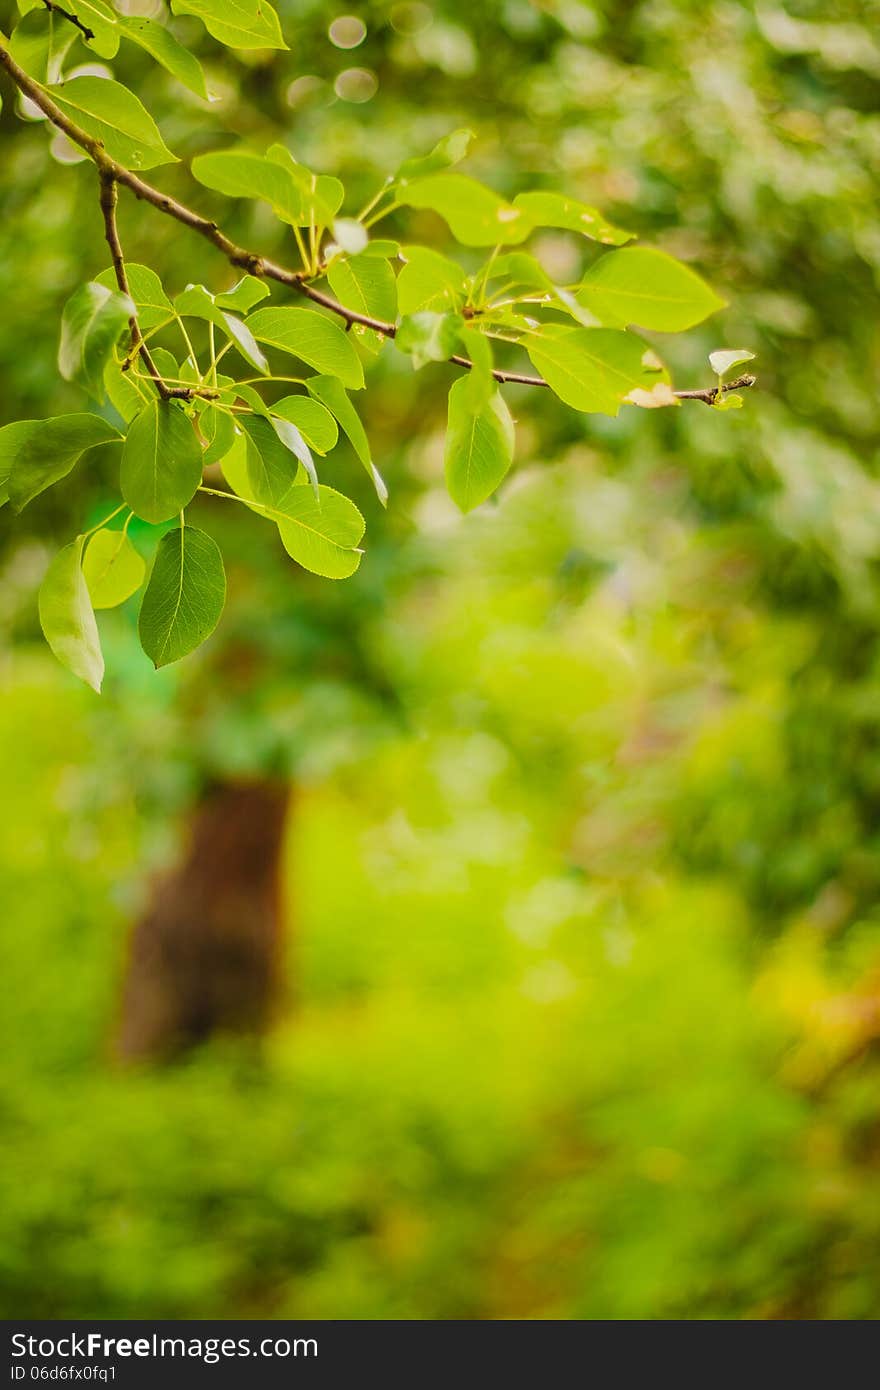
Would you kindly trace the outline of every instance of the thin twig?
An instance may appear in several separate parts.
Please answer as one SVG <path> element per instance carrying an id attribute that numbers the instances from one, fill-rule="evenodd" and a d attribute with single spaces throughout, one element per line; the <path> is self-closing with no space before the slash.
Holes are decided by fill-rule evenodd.
<path id="1" fill-rule="evenodd" d="M 114 184 L 126 186 L 134 195 L 210 241 L 230 263 L 256 277 L 273 280 L 291 288 L 344 320 L 347 326 L 360 325 L 390 339 L 396 337 L 397 325 L 350 309 L 308 282 L 308 270 L 295 271 L 235 243 L 212 221 L 158 189 L 108 155 L 102 141 L 80 128 L 58 107 L 44 87 L 33 79 L 15 62 L 4 39 L 0 34 L 0 65 L 5 68 L 14 84 L 41 110 L 48 119 L 93 160 L 102 176 L 108 176 Z M 498 382 L 543 387 L 549 385 L 543 378 L 496 369 L 491 373 Z M 674 392 L 678 398 L 699 400 L 711 406 L 717 397 L 718 387 Z M 746 376 L 721 388 L 723 392 L 754 386 L 755 377 Z M 474 364 L 467 358 L 455 354 L 448 361 L 471 370 Z"/>
<path id="2" fill-rule="evenodd" d="M 752 388 L 756 383 L 757 378 L 751 374 L 745 374 L 732 381 L 721 385 L 702 389 L 677 391 L 673 393 L 680 399 L 699 400 L 710 406 L 716 403 L 719 393 L 724 394 L 741 389 Z"/>
<path id="3" fill-rule="evenodd" d="M 51 13 L 57 14 L 66 20 L 78 29 L 85 40 L 93 40 L 95 36 L 94 32 L 89 28 L 74 14 L 52 0 L 43 0 L 44 7 Z"/>

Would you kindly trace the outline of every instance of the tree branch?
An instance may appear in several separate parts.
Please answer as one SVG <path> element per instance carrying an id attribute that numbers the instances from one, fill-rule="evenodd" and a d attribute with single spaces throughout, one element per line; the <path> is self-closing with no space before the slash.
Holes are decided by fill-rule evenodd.
<path id="1" fill-rule="evenodd" d="M 397 334 L 397 325 L 351 310 L 309 283 L 307 270 L 295 271 L 238 245 L 223 233 L 217 224 L 158 189 L 108 155 L 102 142 L 77 126 L 54 102 L 46 89 L 20 67 L 10 53 L 5 39 L 0 34 L 0 66 L 4 67 L 13 83 L 40 109 L 50 122 L 88 155 L 96 165 L 103 180 L 127 187 L 135 196 L 207 239 L 232 265 L 260 278 L 270 279 L 294 289 L 305 297 L 343 319 L 348 327 L 356 324 L 370 329 L 392 340 Z M 494 369 L 492 375 L 499 382 L 543 387 L 548 385 L 544 378 Z M 718 387 L 674 392 L 678 398 L 699 400 L 711 406 L 717 397 Z M 724 392 L 754 386 L 755 376 L 745 376 L 720 388 Z M 455 355 L 448 361 L 471 370 L 474 364 L 467 358 Z"/>

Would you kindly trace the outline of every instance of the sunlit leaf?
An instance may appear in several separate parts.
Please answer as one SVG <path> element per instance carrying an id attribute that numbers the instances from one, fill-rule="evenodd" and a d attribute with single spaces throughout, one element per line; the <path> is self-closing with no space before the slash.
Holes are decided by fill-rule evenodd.
<path id="1" fill-rule="evenodd" d="M 524 212 L 534 227 L 548 227 L 573 231 L 605 244 L 620 245 L 632 239 L 634 234 L 613 225 L 596 209 L 559 193 L 537 191 L 521 193 L 514 200 L 513 205 Z"/>
<path id="2" fill-rule="evenodd" d="M 444 218 L 456 238 L 464 245 L 477 247 L 519 243 L 529 235 L 533 225 L 523 210 L 506 202 L 486 186 L 461 174 L 436 174 L 404 185 L 397 193 L 399 201 L 411 207 L 431 209 Z"/>
<path id="3" fill-rule="evenodd" d="M 286 49 L 277 13 L 268 0 L 171 0 L 172 13 L 193 15 L 201 19 L 209 33 L 221 43 L 229 47 L 241 49 Z"/>
<path id="4" fill-rule="evenodd" d="M 119 15 L 118 20 L 121 34 L 144 49 L 162 66 L 183 85 L 202 99 L 208 100 L 208 93 L 201 65 L 192 53 L 180 43 L 165 25 L 137 16 Z"/>
<path id="5" fill-rule="evenodd" d="M 93 607 L 98 609 L 115 607 L 122 603 L 141 587 L 146 573 L 145 562 L 124 531 L 101 529 L 90 539 L 82 563 L 82 569 Z"/>
<path id="6" fill-rule="evenodd" d="M 247 326 L 258 341 L 293 354 L 322 374 L 336 375 L 349 389 L 358 389 L 364 385 L 363 370 L 352 343 L 339 325 L 318 312 L 293 307 L 267 307 L 256 310 L 247 320 Z"/>
<path id="7" fill-rule="evenodd" d="M 115 81 L 91 76 L 78 76 L 50 89 L 51 98 L 69 118 L 89 134 L 102 141 L 108 155 L 137 172 L 178 160 L 167 148 L 154 121 L 137 97 L 125 87 Z"/>
<path id="8" fill-rule="evenodd" d="M 577 300 L 592 311 L 603 324 L 622 327 L 632 324 L 659 331 L 677 332 L 690 328 L 725 306 L 725 301 L 694 271 L 665 253 L 648 248 L 628 248 L 601 257 L 588 272 L 577 291 Z"/>
<path id="9" fill-rule="evenodd" d="M 647 345 L 635 335 L 607 329 L 569 328 L 556 325 L 543 325 L 540 335 L 528 340 L 527 347 L 531 361 L 560 399 L 577 410 L 616 415 L 625 396 L 635 387 L 650 388 L 657 382 L 657 373 L 643 361 Z"/>
<path id="10" fill-rule="evenodd" d="M 447 486 L 451 496 L 462 511 L 468 512 L 485 500 L 497 487 L 511 466 L 514 449 L 514 425 L 509 410 L 500 393 L 496 391 L 476 410 L 472 408 L 468 379 L 463 376 L 454 383 L 449 393 L 445 464 Z"/>

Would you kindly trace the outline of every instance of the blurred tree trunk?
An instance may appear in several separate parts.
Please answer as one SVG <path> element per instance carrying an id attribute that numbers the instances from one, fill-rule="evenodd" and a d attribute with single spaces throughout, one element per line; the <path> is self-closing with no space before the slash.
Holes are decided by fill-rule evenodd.
<path id="1" fill-rule="evenodd" d="M 183 856 L 178 866 L 158 883 L 145 913 L 134 928 L 123 994 L 119 1049 L 125 1059 L 169 1058 L 219 1033 L 258 1034 L 267 1028 L 279 990 L 283 931 L 281 879 L 283 834 L 290 797 L 289 788 L 274 780 L 214 783 L 191 813 Z"/>

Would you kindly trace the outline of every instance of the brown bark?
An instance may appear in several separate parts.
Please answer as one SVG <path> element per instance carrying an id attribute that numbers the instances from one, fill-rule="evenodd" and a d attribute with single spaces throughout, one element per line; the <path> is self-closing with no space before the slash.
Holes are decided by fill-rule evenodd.
<path id="1" fill-rule="evenodd" d="M 144 914 L 134 928 L 123 995 L 119 1050 L 124 1059 L 169 1058 L 219 1033 L 259 1035 L 268 1026 L 280 986 L 282 933 L 281 854 L 290 789 L 273 781 L 223 782 L 212 787 L 192 813 L 187 843 L 180 864 L 159 883 Z"/>

